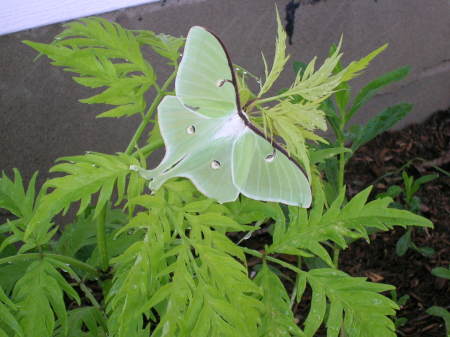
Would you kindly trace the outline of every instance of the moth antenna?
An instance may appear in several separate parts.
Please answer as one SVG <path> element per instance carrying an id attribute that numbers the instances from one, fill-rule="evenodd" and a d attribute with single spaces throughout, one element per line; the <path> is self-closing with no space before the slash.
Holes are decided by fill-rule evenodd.
<path id="1" fill-rule="evenodd" d="M 234 85 L 234 82 L 230 80 L 226 79 L 222 79 L 222 80 L 217 81 L 216 85 L 218 86 L 216 87 L 221 87 L 226 83 L 230 83 Z"/>

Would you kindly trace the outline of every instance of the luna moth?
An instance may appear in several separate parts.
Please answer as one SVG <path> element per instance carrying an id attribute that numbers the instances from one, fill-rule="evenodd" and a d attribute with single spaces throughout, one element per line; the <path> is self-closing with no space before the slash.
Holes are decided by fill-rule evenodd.
<path id="1" fill-rule="evenodd" d="M 252 199 L 276 202 L 308 208 L 311 203 L 311 188 L 302 167 L 291 158 L 283 147 L 265 136 L 263 132 L 251 122 L 241 107 L 236 78 L 230 58 L 220 39 L 203 27 L 195 26 L 190 29 L 186 41 L 184 52 L 175 81 L 175 96 L 166 96 L 158 106 L 158 118 L 160 131 L 166 147 L 166 152 L 162 161 L 155 169 L 147 170 L 136 167 L 131 168 L 139 171 L 144 178 L 150 180 L 149 188 L 154 192 L 167 180 L 173 177 L 185 177 L 191 180 L 200 192 L 222 203 L 236 200 L 240 193 Z"/>

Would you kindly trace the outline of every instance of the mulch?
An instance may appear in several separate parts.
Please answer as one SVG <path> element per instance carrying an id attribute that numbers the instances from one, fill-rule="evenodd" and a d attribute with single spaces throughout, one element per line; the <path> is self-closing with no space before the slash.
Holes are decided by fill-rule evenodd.
<path id="1" fill-rule="evenodd" d="M 402 185 L 401 170 L 405 171 L 416 178 L 428 174 L 439 174 L 438 178 L 424 185 L 417 194 L 420 199 L 420 213 L 434 222 L 434 229 L 415 228 L 413 232 L 413 242 L 420 247 L 432 247 L 436 253 L 431 257 L 426 257 L 415 251 L 409 250 L 404 256 L 398 257 L 395 252 L 395 246 L 404 229 L 399 228 L 392 231 L 372 235 L 370 245 L 362 240 L 357 241 L 341 254 L 340 268 L 354 276 L 365 276 L 373 281 L 391 284 L 396 287 L 398 297 L 408 294 L 409 298 L 398 312 L 397 317 L 406 319 L 406 323 L 397 329 L 398 336 L 421 337 L 442 337 L 446 336 L 443 320 L 429 315 L 425 312 L 427 308 L 436 305 L 450 309 L 450 296 L 449 281 L 432 275 L 430 270 L 439 266 L 446 267 L 450 266 L 450 177 L 438 169 L 440 168 L 450 174 L 450 109 L 433 114 L 428 120 L 420 124 L 415 124 L 401 130 L 382 134 L 360 149 L 349 162 L 346 178 L 350 197 L 370 184 L 374 185 L 373 196 L 386 190 L 391 185 Z M 402 203 L 401 197 L 397 202 Z"/>

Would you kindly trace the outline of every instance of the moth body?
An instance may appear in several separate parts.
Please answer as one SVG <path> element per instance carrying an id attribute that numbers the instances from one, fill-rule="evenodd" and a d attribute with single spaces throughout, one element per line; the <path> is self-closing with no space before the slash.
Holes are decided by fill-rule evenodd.
<path id="1" fill-rule="evenodd" d="M 244 132 L 247 127 L 242 119 L 237 113 L 233 113 L 231 116 L 223 118 L 224 119 L 223 123 L 223 127 L 221 127 L 215 135 L 214 134 L 213 140 L 222 138 L 231 137 L 235 138 Z"/>

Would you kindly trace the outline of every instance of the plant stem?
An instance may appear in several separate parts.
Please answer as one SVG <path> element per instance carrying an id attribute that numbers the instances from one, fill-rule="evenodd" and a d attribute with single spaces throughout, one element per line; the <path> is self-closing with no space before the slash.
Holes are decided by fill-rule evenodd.
<path id="1" fill-rule="evenodd" d="M 101 310 L 102 307 L 101 306 L 97 300 L 95 298 L 90 288 L 89 288 L 85 285 L 83 280 L 76 274 L 72 274 L 71 272 L 71 275 L 76 281 L 81 290 L 89 300 L 93 306 Z"/>
<path id="2" fill-rule="evenodd" d="M 20 262 L 22 261 L 42 259 L 43 258 L 51 258 L 62 262 L 70 265 L 77 268 L 84 270 L 93 275 L 99 276 L 99 271 L 94 267 L 86 263 L 73 258 L 68 256 L 61 255 L 49 253 L 26 253 L 7 257 L 0 259 L 0 264 Z"/>
<path id="3" fill-rule="evenodd" d="M 295 95 L 292 93 L 288 94 L 284 93 L 278 95 L 269 97 L 263 99 L 259 98 L 256 99 L 254 103 L 261 104 L 262 104 L 274 101 L 275 100 L 279 100 L 283 98 L 284 98 Z"/>
<path id="4" fill-rule="evenodd" d="M 339 264 L 339 260 L 340 250 L 342 250 L 338 247 L 334 247 L 333 250 L 333 263 L 336 269 L 337 267 L 338 269 Z"/>
<path id="5" fill-rule="evenodd" d="M 291 264 L 276 258 L 266 255 L 263 254 L 255 250 L 244 247 L 241 247 L 247 254 L 255 256 L 261 258 L 263 258 L 269 261 L 274 262 L 299 274 L 301 273 L 305 273 L 306 272 L 302 270 Z"/>
<path id="6" fill-rule="evenodd" d="M 345 153 L 339 153 L 338 170 L 338 196 L 345 192 L 345 179 L 344 181 L 345 173 L 345 166 L 346 162 Z M 346 121 L 346 113 L 345 109 L 339 111 L 340 117 L 339 130 L 339 134 L 337 138 L 339 148 L 340 147 L 345 147 L 345 141 L 344 132 Z M 333 249 L 333 263 L 336 269 L 339 265 L 339 260 L 340 248 L 335 246 Z"/>
<path id="7" fill-rule="evenodd" d="M 100 257 L 100 264 L 103 271 L 107 270 L 109 266 L 109 258 L 106 241 L 106 226 L 105 222 L 106 214 L 106 204 L 101 211 L 97 218 L 97 241 L 98 249 Z"/>
<path id="8" fill-rule="evenodd" d="M 345 153 L 340 153 L 339 155 L 339 159 L 338 178 L 339 195 L 341 193 L 344 188 L 344 184 L 345 184 L 344 180 L 345 166 Z M 344 142 L 339 142 L 339 147 L 343 147 L 344 146 Z"/>
<path id="9" fill-rule="evenodd" d="M 138 157 L 141 155 L 145 157 L 145 156 L 159 148 L 163 146 L 164 144 L 163 140 L 161 139 L 160 139 L 148 144 L 136 151 L 131 156 Z"/>
<path id="10" fill-rule="evenodd" d="M 345 153 L 340 153 L 339 156 L 338 180 L 339 195 L 343 190 L 345 187 L 344 175 L 345 171 Z M 345 141 L 344 132 L 346 121 L 346 114 L 347 116 L 345 109 L 343 110 L 339 109 L 340 120 L 339 125 L 339 134 L 337 138 L 339 148 L 340 147 L 345 147 Z"/>
<path id="11" fill-rule="evenodd" d="M 299 280 L 299 273 L 297 273 L 296 276 L 295 284 L 291 294 L 291 298 L 290 305 L 291 303 L 291 308 L 294 306 L 296 298 L 297 293 L 297 289 Z M 300 270 L 301 268 L 302 262 L 302 258 L 303 257 L 299 256 L 297 258 L 297 266 Z"/>
<path id="12" fill-rule="evenodd" d="M 168 77 L 166 81 L 158 92 L 156 96 L 146 114 L 138 127 L 137 131 L 132 138 L 125 152 L 127 154 L 131 154 L 142 135 L 142 134 L 149 123 L 153 113 L 156 109 L 162 99 L 166 94 L 166 90 L 172 82 L 176 76 L 178 67 L 175 67 L 174 72 Z"/>

